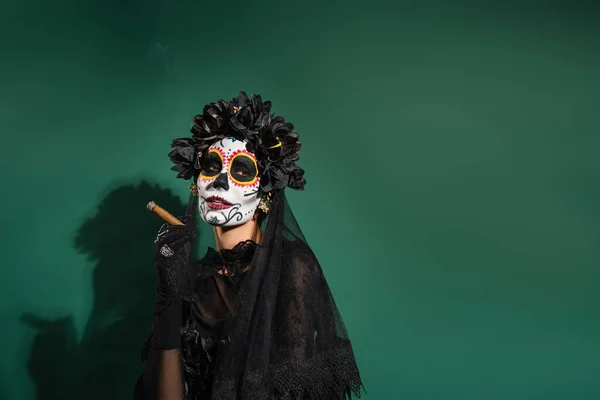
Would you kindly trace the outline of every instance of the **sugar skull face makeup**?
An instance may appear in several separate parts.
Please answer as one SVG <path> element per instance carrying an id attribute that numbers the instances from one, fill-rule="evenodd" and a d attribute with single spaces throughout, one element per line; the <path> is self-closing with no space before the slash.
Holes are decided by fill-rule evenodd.
<path id="1" fill-rule="evenodd" d="M 209 224 L 220 226 L 233 226 L 243 224 L 252 218 L 260 201 L 258 167 L 255 156 L 246 150 L 246 142 L 232 138 L 226 138 L 215 143 L 208 149 L 202 157 L 200 174 L 197 181 L 199 199 L 198 203 L 200 216 Z"/>

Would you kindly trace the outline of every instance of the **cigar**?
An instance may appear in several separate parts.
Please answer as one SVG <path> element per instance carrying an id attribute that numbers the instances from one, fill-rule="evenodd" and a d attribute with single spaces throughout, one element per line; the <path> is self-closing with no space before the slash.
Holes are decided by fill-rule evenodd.
<path id="1" fill-rule="evenodd" d="M 154 201 L 150 201 L 147 205 L 146 208 L 151 211 L 157 215 L 166 222 L 171 225 L 185 225 L 181 221 L 164 209 L 158 205 Z"/>

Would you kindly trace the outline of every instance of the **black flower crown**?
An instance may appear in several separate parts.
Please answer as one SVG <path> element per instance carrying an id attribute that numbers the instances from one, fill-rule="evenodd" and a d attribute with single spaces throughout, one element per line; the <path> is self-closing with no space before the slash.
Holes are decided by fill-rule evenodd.
<path id="1" fill-rule="evenodd" d="M 288 187 L 300 190 L 305 186 L 304 170 L 297 165 L 301 144 L 292 124 L 284 120 L 284 118 L 270 113 L 271 102 L 262 100 L 261 95 L 253 95 L 251 99 L 242 91 L 238 96 L 230 101 L 221 100 L 204 106 L 203 113 L 194 117 L 191 130 L 193 137 L 173 139 L 169 156 L 174 165 L 171 169 L 178 172 L 177 178 L 188 179 L 199 175 L 201 157 L 210 146 L 217 141 L 229 137 L 247 141 L 247 150 L 255 154 L 259 165 L 259 173 L 261 177 L 260 186 L 263 193 Z"/>

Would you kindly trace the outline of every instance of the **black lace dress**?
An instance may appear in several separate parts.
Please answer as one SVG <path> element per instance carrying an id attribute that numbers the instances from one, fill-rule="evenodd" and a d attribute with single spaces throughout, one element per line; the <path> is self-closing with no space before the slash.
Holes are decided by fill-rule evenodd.
<path id="1" fill-rule="evenodd" d="M 204 258 L 197 263 L 199 274 L 194 287 L 195 297 L 191 303 L 184 304 L 182 335 L 182 358 L 184 379 L 188 387 L 189 399 L 210 399 L 212 386 L 214 367 L 217 362 L 219 354 L 223 352 L 228 343 L 228 339 L 224 333 L 224 326 L 235 314 L 234 310 L 239 289 L 248 269 L 257 245 L 252 240 L 240 243 L 231 250 L 222 250 L 218 252 L 210 247 Z"/>
<path id="2" fill-rule="evenodd" d="M 253 368 L 251 363 L 268 359 L 268 394 L 255 395 L 249 394 L 241 395 L 241 400 L 258 398 L 303 400 L 307 399 L 336 400 L 351 397 L 351 393 L 359 396 L 361 384 L 351 345 L 320 267 L 313 253 L 304 242 L 297 240 L 284 240 L 281 264 L 281 270 L 272 320 L 274 321 L 269 336 L 270 348 L 269 353 L 257 356 L 244 368 Z M 231 341 L 231 329 L 238 298 L 252 281 L 253 268 L 249 268 L 259 247 L 252 240 L 240 243 L 232 249 L 218 252 L 212 249 L 198 262 L 193 265 L 199 271 L 194 283 L 194 297 L 183 303 L 181 365 L 187 400 L 232 399 L 239 397 L 226 390 L 228 381 L 222 380 L 220 389 L 215 391 L 219 368 L 226 362 L 222 357 L 229 350 L 235 354 L 238 344 Z M 136 400 L 145 400 L 155 398 L 145 393 L 141 377 L 136 386 Z M 255 334 L 247 345 L 251 346 L 257 341 L 265 340 L 260 326 L 251 328 Z M 150 344 L 149 338 L 144 347 L 143 357 L 147 360 Z M 264 292 L 270 289 L 263 287 L 256 290 Z M 259 324 L 264 325 L 262 318 Z"/>
<path id="3" fill-rule="evenodd" d="M 239 288 L 247 271 L 257 246 L 253 241 L 241 242 L 231 250 L 216 251 L 211 247 L 202 259 L 191 265 L 198 273 L 194 283 L 194 297 L 183 302 L 182 320 L 184 324 L 181 328 L 182 339 L 181 354 L 183 378 L 187 393 L 186 399 L 191 400 L 210 399 L 214 370 L 219 352 L 227 345 L 228 341 L 223 335 L 223 327 L 234 315 L 234 309 Z M 143 386 L 143 380 L 141 376 L 136 383 L 134 399 L 145 400 L 155 398 Z M 148 337 L 142 351 L 142 358 L 147 361 L 152 337 Z"/>

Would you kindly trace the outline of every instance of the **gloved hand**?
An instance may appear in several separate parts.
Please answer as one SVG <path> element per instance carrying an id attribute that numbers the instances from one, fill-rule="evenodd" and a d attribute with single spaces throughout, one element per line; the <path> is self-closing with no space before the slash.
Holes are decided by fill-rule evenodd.
<path id="1" fill-rule="evenodd" d="M 190 240 L 195 232 L 191 216 L 177 218 L 185 224 L 180 226 L 163 224 L 159 230 L 155 244 L 154 261 L 157 273 L 157 287 L 154 314 L 154 322 L 152 334 L 152 347 L 159 349 L 175 349 L 180 347 L 181 339 L 180 330 L 182 323 L 181 319 L 182 299 L 191 294 L 191 284 L 189 262 L 191 244 Z"/>

